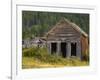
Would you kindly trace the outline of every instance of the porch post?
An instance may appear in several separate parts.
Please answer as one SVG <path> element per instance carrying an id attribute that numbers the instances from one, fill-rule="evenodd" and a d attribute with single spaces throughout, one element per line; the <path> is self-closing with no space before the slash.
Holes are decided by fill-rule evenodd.
<path id="1" fill-rule="evenodd" d="M 52 54 L 51 53 L 51 42 L 49 42 L 47 43 L 48 53 Z"/>
<path id="2" fill-rule="evenodd" d="M 66 53 L 67 51 L 66 56 L 68 58 L 72 57 L 71 56 L 71 44 L 72 43 L 68 42 L 66 48 L 67 46 L 67 50 Z"/>
<path id="3" fill-rule="evenodd" d="M 57 42 L 57 53 L 56 53 L 58 57 L 60 54 L 60 49 L 61 51 L 60 47 L 61 43 L 59 42 Z"/>
<path id="4" fill-rule="evenodd" d="M 81 58 L 81 45 L 80 41 L 77 41 L 77 48 L 76 55 L 80 60 Z"/>

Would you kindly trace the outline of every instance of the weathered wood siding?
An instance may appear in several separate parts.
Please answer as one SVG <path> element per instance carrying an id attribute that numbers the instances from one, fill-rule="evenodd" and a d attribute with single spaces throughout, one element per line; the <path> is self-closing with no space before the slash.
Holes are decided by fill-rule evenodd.
<path id="1" fill-rule="evenodd" d="M 55 25 L 58 27 L 54 29 L 48 34 L 48 37 L 47 35 L 48 40 L 60 39 L 64 38 L 69 39 L 74 39 L 74 40 L 80 37 L 80 33 L 76 31 L 73 27 L 70 27 L 72 26 L 67 23 L 62 22 L 62 23 Z"/>
<path id="2" fill-rule="evenodd" d="M 84 57 L 89 56 L 89 45 L 88 38 L 83 36 L 81 36 L 81 40 L 82 52 L 82 56 Z"/>
<path id="3" fill-rule="evenodd" d="M 46 36 L 46 40 L 48 44 L 47 43 L 48 47 L 48 50 L 51 54 L 51 45 L 53 42 L 57 43 L 57 55 L 62 55 L 59 53 L 63 53 L 61 51 L 61 44 L 62 42 L 66 43 L 66 50 L 68 50 L 64 53 L 66 53 L 66 57 L 68 58 L 72 56 L 71 53 L 72 55 L 72 47 L 71 49 L 72 45 L 70 44 L 75 43 L 76 43 L 76 57 L 80 58 L 81 60 L 83 56 L 87 56 L 89 54 L 88 50 L 89 51 L 88 39 L 88 35 L 83 31 L 76 25 L 71 23 L 71 22 L 64 20 L 62 20 L 54 26 L 46 35 L 45 38 Z"/>

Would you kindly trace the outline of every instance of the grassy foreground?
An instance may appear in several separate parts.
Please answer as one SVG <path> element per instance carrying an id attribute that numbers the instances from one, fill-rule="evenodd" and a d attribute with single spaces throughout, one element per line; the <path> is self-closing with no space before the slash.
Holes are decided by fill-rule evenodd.
<path id="1" fill-rule="evenodd" d="M 34 48 L 24 49 L 23 50 L 22 57 L 23 55 L 22 60 L 22 67 L 23 69 L 36 68 L 43 68 L 58 67 L 73 66 L 88 66 L 89 64 L 89 62 L 87 61 L 80 61 L 79 59 L 75 58 L 70 58 L 70 59 L 59 57 L 61 56 L 51 55 L 47 52 L 46 48 L 38 48 L 32 47 Z"/>

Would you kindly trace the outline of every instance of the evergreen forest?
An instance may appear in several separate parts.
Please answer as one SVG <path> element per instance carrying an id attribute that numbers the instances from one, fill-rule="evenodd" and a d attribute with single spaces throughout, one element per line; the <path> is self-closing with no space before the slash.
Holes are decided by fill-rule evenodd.
<path id="1" fill-rule="evenodd" d="M 26 38 L 30 39 L 35 37 L 39 37 L 44 36 L 44 34 L 50 30 L 53 26 L 63 18 L 65 18 L 72 22 L 73 22 L 79 26 L 81 28 L 88 34 L 89 34 L 89 14 L 75 13 L 68 13 L 52 12 L 48 12 L 32 11 L 22 11 L 22 39 L 28 39 Z"/>

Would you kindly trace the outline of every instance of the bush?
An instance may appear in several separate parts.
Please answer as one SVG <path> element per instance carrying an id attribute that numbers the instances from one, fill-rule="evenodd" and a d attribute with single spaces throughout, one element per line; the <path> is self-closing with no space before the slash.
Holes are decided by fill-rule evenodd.
<path id="1" fill-rule="evenodd" d="M 26 57 L 31 58 L 35 61 L 37 61 L 41 63 L 45 63 L 53 65 L 59 65 L 72 66 L 76 66 L 81 65 L 79 66 L 83 65 L 87 65 L 88 63 L 87 64 L 88 60 L 87 62 L 85 61 L 82 62 L 81 60 L 75 57 L 69 58 L 70 59 L 64 58 L 60 57 L 62 56 L 57 56 L 55 52 L 53 55 L 52 55 L 48 53 L 47 48 L 43 47 L 43 48 L 32 47 L 34 48 L 23 49 L 22 53 L 23 51 L 22 55 L 23 53 L 23 57 Z"/>
<path id="2" fill-rule="evenodd" d="M 22 52 L 22 56 L 27 57 L 32 57 L 38 50 L 35 48 L 26 48 L 28 49 L 23 49 Z"/>
<path id="3" fill-rule="evenodd" d="M 85 53 L 83 53 L 82 59 L 86 61 L 89 61 L 89 50 L 87 49 Z"/>
<path id="4" fill-rule="evenodd" d="M 23 49 L 22 51 L 22 55 L 25 57 L 36 57 L 40 58 L 41 57 L 45 57 L 47 55 L 47 51 L 46 48 L 44 48 L 32 47 L 33 48 Z"/>

